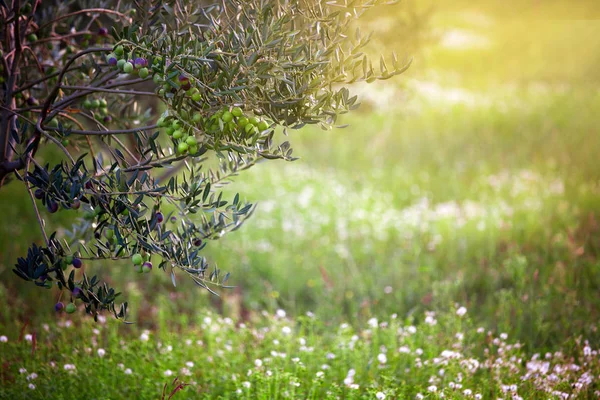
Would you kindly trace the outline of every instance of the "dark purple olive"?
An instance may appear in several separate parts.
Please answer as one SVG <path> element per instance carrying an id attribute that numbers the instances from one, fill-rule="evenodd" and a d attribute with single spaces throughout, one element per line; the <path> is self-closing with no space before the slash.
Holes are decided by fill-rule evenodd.
<path id="1" fill-rule="evenodd" d="M 52 201 L 47 204 L 47 208 L 50 213 L 54 213 L 58 211 L 59 207 L 58 203 L 54 201 Z"/>
<path id="2" fill-rule="evenodd" d="M 174 216 L 173 216 L 170 218 L 170 222 L 173 223 L 177 222 L 177 218 Z"/>
<path id="3" fill-rule="evenodd" d="M 80 208 L 81 203 L 79 199 L 74 199 L 71 205 L 71 208 L 76 210 Z"/>
<path id="4" fill-rule="evenodd" d="M 89 189 L 88 190 L 92 189 L 92 183 L 91 181 L 87 181 L 85 184 L 85 189 Z"/>
<path id="5" fill-rule="evenodd" d="M 117 58 L 114 56 L 112 56 L 108 58 L 108 64 L 112 66 L 116 66 L 118 62 Z"/>
<path id="6" fill-rule="evenodd" d="M 44 275 L 41 275 L 39 279 L 40 279 L 40 281 L 44 282 L 48 279 L 48 275 L 46 274 L 42 274 Z"/>
<path id="7" fill-rule="evenodd" d="M 184 84 L 189 82 L 189 78 L 186 75 L 182 74 L 178 77 L 179 81 L 183 84 Z"/>
<path id="8" fill-rule="evenodd" d="M 107 36 L 108 34 L 108 29 L 104 27 L 100 27 L 98 31 L 98 35 L 103 36 Z"/>
<path id="9" fill-rule="evenodd" d="M 145 58 L 139 57 L 135 59 L 134 64 L 135 68 L 139 69 L 144 67 L 147 65 L 147 61 Z"/>
<path id="10" fill-rule="evenodd" d="M 42 189 L 36 189 L 34 193 L 35 198 L 38 199 L 42 199 L 44 195 L 44 193 Z"/>
<path id="11" fill-rule="evenodd" d="M 35 105 L 37 104 L 37 100 L 33 97 L 28 97 L 27 100 L 27 104 L 31 106 Z"/>
<path id="12" fill-rule="evenodd" d="M 105 124 L 106 123 L 110 123 L 112 121 L 112 117 L 110 115 L 106 115 L 108 116 L 105 116 L 103 120 Z"/>
<path id="13" fill-rule="evenodd" d="M 198 238 L 194 240 L 193 244 L 198 247 L 200 247 L 202 244 L 202 239 Z"/>
<path id="14" fill-rule="evenodd" d="M 79 297 L 81 295 L 82 291 L 79 287 L 75 287 L 72 292 L 72 296 L 75 297 Z"/>
<path id="15" fill-rule="evenodd" d="M 64 308 L 64 303 L 60 302 L 57 302 L 54 307 L 55 311 L 58 312 L 62 311 Z"/>
<path id="16" fill-rule="evenodd" d="M 181 88 L 186 91 L 190 89 L 191 89 L 191 85 L 189 81 L 188 82 L 182 85 Z"/>
<path id="17" fill-rule="evenodd" d="M 77 269 L 81 268 L 83 264 L 81 259 L 76 257 L 74 257 L 72 263 L 73 267 Z"/>
<path id="18" fill-rule="evenodd" d="M 158 223 L 162 223 L 164 219 L 164 217 L 162 213 L 160 212 L 159 211 L 156 215 L 157 221 Z"/>

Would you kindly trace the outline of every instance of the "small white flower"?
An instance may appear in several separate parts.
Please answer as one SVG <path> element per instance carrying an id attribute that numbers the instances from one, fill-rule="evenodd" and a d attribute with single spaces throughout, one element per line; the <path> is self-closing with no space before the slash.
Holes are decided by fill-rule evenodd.
<path id="1" fill-rule="evenodd" d="M 307 311 L 306 314 L 309 318 L 314 318 L 315 314 L 313 312 L 309 311 Z"/>
<path id="2" fill-rule="evenodd" d="M 187 376 L 191 376 L 192 374 L 190 370 L 187 368 L 185 367 L 180 370 L 180 371 L 182 375 Z"/>
<path id="3" fill-rule="evenodd" d="M 437 391 L 437 387 L 434 385 L 432 385 L 428 387 L 427 390 L 432 393 L 435 393 Z"/>
<path id="4" fill-rule="evenodd" d="M 207 316 L 207 318 L 206 316 L 203 320 L 205 324 L 210 325 L 212 321 L 212 319 L 211 318 Z"/>
<path id="5" fill-rule="evenodd" d="M 188 361 L 187 363 L 186 361 L 186 366 L 190 368 L 194 367 L 194 363 L 192 361 Z"/>
<path id="6" fill-rule="evenodd" d="M 371 318 L 370 320 L 369 318 L 368 324 L 370 327 L 375 328 L 378 326 L 378 320 L 375 318 Z"/>
<path id="7" fill-rule="evenodd" d="M 263 365 L 263 361 L 260 359 L 256 359 L 254 362 L 255 366 L 257 367 L 261 367 Z"/>
<path id="8" fill-rule="evenodd" d="M 330 369 L 330 366 L 327 364 L 323 364 L 321 367 L 322 370 L 326 370 Z"/>
<path id="9" fill-rule="evenodd" d="M 480 393 L 476 393 L 478 394 L 474 394 L 476 395 L 474 396 L 476 400 L 480 400 L 482 399 L 482 395 Z"/>
<path id="10" fill-rule="evenodd" d="M 65 364 L 64 366 L 64 370 L 71 371 L 76 369 L 76 366 L 73 364 Z"/>
<path id="11" fill-rule="evenodd" d="M 24 337 L 25 340 L 31 342 L 33 338 L 32 334 L 26 334 Z"/>
<path id="12" fill-rule="evenodd" d="M 140 340 L 144 341 L 148 341 L 149 339 L 149 333 L 147 332 L 143 332 L 140 336 Z"/>
<path id="13" fill-rule="evenodd" d="M 30 373 L 32 374 L 28 375 L 26 379 L 28 380 L 32 380 L 37 378 L 39 376 L 35 373 Z"/>
<path id="14" fill-rule="evenodd" d="M 387 362 L 387 358 L 386 354 L 382 353 L 380 353 L 377 357 L 378 360 L 380 364 L 385 364 Z"/>
<path id="15" fill-rule="evenodd" d="M 187 346 L 191 346 L 192 345 L 192 341 L 191 339 L 187 339 L 186 338 L 185 343 Z"/>
<path id="16" fill-rule="evenodd" d="M 167 353 L 168 352 L 171 352 L 173 349 L 172 345 L 168 345 L 166 348 Z"/>
<path id="17" fill-rule="evenodd" d="M 267 369 L 266 374 L 269 378 L 270 377 L 272 376 L 272 371 L 268 370 Z"/>
<path id="18" fill-rule="evenodd" d="M 419 356 L 421 356 L 423 354 L 423 350 L 421 348 L 417 348 L 415 351 L 415 354 Z"/>
<path id="19" fill-rule="evenodd" d="M 36 389 L 36 386 L 32 383 L 31 382 L 28 386 L 29 389 L 34 390 Z"/>
<path id="20" fill-rule="evenodd" d="M 287 326 L 284 326 L 282 329 L 282 333 L 286 335 L 289 335 L 291 332 L 291 328 Z"/>
<path id="21" fill-rule="evenodd" d="M 100 331 L 96 328 L 93 329 L 93 334 L 95 335 L 99 335 L 100 333 Z"/>
<path id="22" fill-rule="evenodd" d="M 124 370 L 124 373 L 128 375 L 131 375 L 132 374 L 132 370 L 129 368 L 128 368 Z"/>
<path id="23" fill-rule="evenodd" d="M 407 329 L 407 331 L 411 334 L 415 334 L 417 331 L 416 327 L 412 326 L 409 326 Z"/>
<path id="24" fill-rule="evenodd" d="M 508 336 L 506 333 L 502 333 L 501 332 L 500 337 L 502 340 L 506 340 Z"/>
<path id="25" fill-rule="evenodd" d="M 306 345 L 306 341 L 305 338 L 301 337 L 303 338 L 299 338 L 299 342 L 301 346 L 305 346 Z"/>
<path id="26" fill-rule="evenodd" d="M 248 387 L 249 389 L 251 385 L 250 382 L 246 381 L 245 380 L 242 384 L 243 387 L 248 389 Z"/>
<path id="27" fill-rule="evenodd" d="M 420 400 L 424 399 L 424 396 L 420 393 L 418 393 L 415 398 L 418 400 Z"/>
<path id="28" fill-rule="evenodd" d="M 276 312 L 276 316 L 279 318 L 285 318 L 286 316 L 286 312 L 282 309 L 278 309 Z"/>
<path id="29" fill-rule="evenodd" d="M 357 384 L 350 384 L 349 387 L 351 389 L 357 390 L 361 387 Z"/>
<path id="30" fill-rule="evenodd" d="M 465 389 L 463 392 L 464 395 L 466 396 L 470 396 L 472 394 L 472 390 L 470 389 Z"/>
<path id="31" fill-rule="evenodd" d="M 20 368 L 19 371 L 20 374 L 27 373 L 27 370 L 24 368 Z"/>
<path id="32" fill-rule="evenodd" d="M 463 316 L 467 313 L 467 309 L 463 306 L 461 306 L 461 307 L 457 309 L 456 314 L 461 317 Z"/>
<path id="33" fill-rule="evenodd" d="M 323 371 L 319 371 L 316 373 L 316 377 L 318 378 L 322 378 L 324 376 L 324 372 Z"/>
<path id="34" fill-rule="evenodd" d="M 335 354 L 334 354 L 330 352 L 331 353 L 327 353 L 326 358 L 329 360 L 335 359 Z"/>
<path id="35" fill-rule="evenodd" d="M 392 293 L 393 289 L 391 286 L 386 286 L 384 289 L 384 293 L 387 294 L 388 294 Z"/>
<path id="36" fill-rule="evenodd" d="M 7 336 L 3 335 L 1 336 L 0 337 L 0 342 L 6 343 L 8 340 Z"/>
<path id="37" fill-rule="evenodd" d="M 171 370 L 167 369 L 164 373 L 164 375 L 168 377 L 173 375 L 173 372 Z"/>
<path id="38" fill-rule="evenodd" d="M 97 353 L 100 358 L 101 356 L 101 358 L 105 356 L 106 352 L 104 349 L 101 348 L 97 350 Z"/>
<path id="39" fill-rule="evenodd" d="M 376 398 L 379 400 L 383 400 L 387 397 L 386 396 L 383 392 L 377 392 L 376 394 Z"/>
<path id="40" fill-rule="evenodd" d="M 119 369 L 124 369 L 124 364 L 122 363 L 118 363 L 117 366 Z"/>

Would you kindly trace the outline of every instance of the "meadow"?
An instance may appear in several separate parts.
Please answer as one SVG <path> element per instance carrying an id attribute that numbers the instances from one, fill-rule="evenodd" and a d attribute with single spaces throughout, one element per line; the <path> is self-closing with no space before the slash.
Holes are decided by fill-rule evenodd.
<path id="1" fill-rule="evenodd" d="M 509 18 L 449 7 L 433 14 L 434 40 L 418 53 L 410 70 L 396 81 L 356 88 L 364 103 L 359 112 L 341 118 L 347 128 L 324 131 L 310 127 L 289 133 L 298 162 L 261 164 L 233 179 L 227 190 L 258 203 L 255 214 L 241 229 L 207 246 L 206 257 L 231 275 L 232 289 L 219 290 L 219 298 L 180 278 L 174 288 L 168 275 L 157 271 L 140 277 L 127 263 L 89 264 L 83 268 L 120 288 L 130 305 L 129 326 L 105 316 L 97 323 L 82 313 L 56 315 L 52 306 L 60 293 L 31 288 L 10 272 L 15 259 L 38 237 L 34 216 L 16 183 L 0 193 L 5 219 L 0 228 L 0 383 L 0 398 L 55 399 L 192 398 L 239 399 L 437 399 L 590 399 L 600 397 L 600 290 L 600 177 L 599 78 L 591 54 L 600 49 L 598 21 Z M 562 49 L 562 64 L 553 58 L 553 49 Z"/>

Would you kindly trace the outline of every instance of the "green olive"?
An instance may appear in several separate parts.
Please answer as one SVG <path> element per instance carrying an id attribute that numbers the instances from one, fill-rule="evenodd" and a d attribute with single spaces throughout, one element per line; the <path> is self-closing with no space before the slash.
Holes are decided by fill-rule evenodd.
<path id="1" fill-rule="evenodd" d="M 234 107 L 231 112 L 235 117 L 241 117 L 243 114 L 243 110 L 239 107 Z"/>

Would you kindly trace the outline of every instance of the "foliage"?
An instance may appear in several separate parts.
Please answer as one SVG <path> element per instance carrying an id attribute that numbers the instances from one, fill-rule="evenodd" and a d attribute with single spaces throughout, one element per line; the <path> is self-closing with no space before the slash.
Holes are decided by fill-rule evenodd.
<path id="1" fill-rule="evenodd" d="M 158 259 L 158 268 L 170 272 L 174 286 L 176 269 L 188 274 L 200 287 L 223 286 L 230 275 L 210 267 L 201 252 L 208 241 L 240 227 L 254 209 L 237 195 L 226 201 L 220 188 L 231 177 L 261 161 L 275 159 L 294 160 L 289 142 L 275 143 L 276 127 L 299 129 L 306 124 L 320 124 L 325 130 L 335 125 L 337 116 L 358 106 L 343 84 L 391 78 L 408 68 L 394 56 L 389 67 L 382 56 L 377 70 L 360 50 L 369 40 L 358 31 L 350 35 L 351 23 L 381 1 L 345 2 L 305 1 L 283 2 L 267 0 L 256 2 L 232 0 L 206 5 L 194 1 L 136 2 L 135 9 L 119 2 L 112 8 L 94 3 L 79 9 L 79 3 L 61 2 L 54 5 L 14 1 L 10 7 L 2 2 L 2 86 L 0 178 L 6 184 L 13 174 L 27 186 L 45 241 L 43 248 L 34 244 L 13 270 L 17 275 L 40 286 L 52 287 L 54 283 L 86 306 L 88 314 L 107 309 L 124 319 L 128 303 L 116 308 L 114 302 L 119 293 L 94 277 L 77 279 L 75 272 L 86 262 L 101 259 L 130 259 L 138 272 L 150 272 Z M 61 209 L 72 210 L 80 218 L 69 232 L 47 234 L 36 199 L 52 214 Z M 62 159 L 55 164 L 44 163 L 37 151 L 49 143 L 62 151 Z M 156 121 L 156 105 L 141 103 L 142 96 L 160 101 L 167 109 Z M 55 309 L 74 313 L 75 306 L 59 303 Z M 212 156 L 218 160 L 218 169 L 207 169 Z M 69 264 L 76 268 L 67 275 Z"/>

